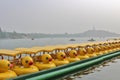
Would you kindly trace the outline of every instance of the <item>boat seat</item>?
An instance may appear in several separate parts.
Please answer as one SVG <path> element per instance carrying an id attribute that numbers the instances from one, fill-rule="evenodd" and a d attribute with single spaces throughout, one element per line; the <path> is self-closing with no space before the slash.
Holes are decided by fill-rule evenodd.
<path id="1" fill-rule="evenodd" d="M 65 52 L 66 56 L 69 57 L 69 52 Z"/>
<path id="2" fill-rule="evenodd" d="M 55 59 L 57 58 L 56 55 L 57 54 L 52 54 L 54 53 L 50 54 L 54 60 Z"/>
<path id="3" fill-rule="evenodd" d="M 40 56 L 36 56 L 32 57 L 35 62 L 42 62 L 41 59 L 41 54 Z"/>
<path id="4" fill-rule="evenodd" d="M 12 61 L 10 61 L 11 64 L 16 65 L 22 65 L 21 60 L 19 59 L 15 59 Z"/>

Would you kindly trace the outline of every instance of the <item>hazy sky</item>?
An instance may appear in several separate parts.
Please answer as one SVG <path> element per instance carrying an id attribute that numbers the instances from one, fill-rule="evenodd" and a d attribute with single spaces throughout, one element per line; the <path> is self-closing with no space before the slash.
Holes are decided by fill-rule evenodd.
<path id="1" fill-rule="evenodd" d="M 94 25 L 96 29 L 98 29 L 110 31 L 120 33 L 120 0 L 0 0 L 0 27 L 6 31 L 12 31 L 14 30 L 18 32 L 24 32 L 28 33 L 31 32 L 50 33 L 66 33 L 64 32 L 73 33 L 78 33 L 83 32 L 89 29 L 92 29 L 93 25 Z"/>

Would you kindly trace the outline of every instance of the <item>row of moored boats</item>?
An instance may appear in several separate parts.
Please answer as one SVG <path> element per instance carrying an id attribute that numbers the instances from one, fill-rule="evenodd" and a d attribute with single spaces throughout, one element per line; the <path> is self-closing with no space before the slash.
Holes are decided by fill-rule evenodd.
<path id="1" fill-rule="evenodd" d="M 48 69 L 58 67 L 56 66 L 66 65 L 70 63 L 86 59 L 94 57 L 105 54 L 116 51 L 120 50 L 120 41 L 118 40 L 113 40 L 111 41 L 96 42 L 86 43 L 77 44 L 61 45 L 48 46 L 40 47 L 40 46 L 29 48 L 17 48 L 14 50 L 0 49 L 0 57 L 1 55 L 0 64 L 0 80 L 4 79 L 11 78 L 26 74 L 37 72 L 39 71 Z"/>

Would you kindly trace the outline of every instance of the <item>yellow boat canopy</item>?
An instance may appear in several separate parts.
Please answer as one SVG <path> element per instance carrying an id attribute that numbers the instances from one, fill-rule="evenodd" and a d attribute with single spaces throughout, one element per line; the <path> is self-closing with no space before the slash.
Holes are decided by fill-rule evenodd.
<path id="1" fill-rule="evenodd" d="M 0 51 L 0 55 L 4 55 L 11 56 L 15 56 L 22 53 L 23 52 L 12 50 L 1 49 Z"/>
<path id="2" fill-rule="evenodd" d="M 64 50 L 68 48 L 68 46 L 66 45 L 55 45 L 55 50 Z"/>
<path id="3" fill-rule="evenodd" d="M 39 49 L 27 48 L 17 48 L 14 50 L 19 51 L 20 51 L 25 54 L 35 54 L 39 52 Z"/>
<path id="4" fill-rule="evenodd" d="M 72 44 L 59 45 L 49 46 L 44 46 L 42 47 L 38 46 L 30 48 L 17 48 L 14 50 L 21 51 L 23 52 L 21 53 L 30 54 L 35 54 L 39 52 L 43 52 L 41 51 L 46 52 L 52 52 L 54 50 L 63 50 L 69 48 L 77 48 L 78 46 L 78 48 L 87 46 L 91 46 L 97 44 L 95 45 L 107 43 L 118 42 L 116 41 L 100 41 L 98 42 L 88 42 L 84 43 Z"/>
<path id="5" fill-rule="evenodd" d="M 45 52 L 43 51 L 48 52 L 50 52 L 54 50 L 54 46 L 46 46 L 42 47 L 34 47 L 30 48 L 34 50 L 35 49 L 39 51 L 37 52 L 43 52 L 41 51 Z"/>

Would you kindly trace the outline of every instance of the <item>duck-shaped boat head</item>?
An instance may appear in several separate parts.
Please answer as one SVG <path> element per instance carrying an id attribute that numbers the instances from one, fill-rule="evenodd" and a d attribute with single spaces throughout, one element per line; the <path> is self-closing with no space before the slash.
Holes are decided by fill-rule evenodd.
<path id="1" fill-rule="evenodd" d="M 115 51 L 119 50 L 117 46 L 118 46 L 118 43 L 114 42 L 112 43 L 113 45 L 113 51 Z"/>
<path id="2" fill-rule="evenodd" d="M 66 54 L 63 52 L 58 52 L 56 55 L 57 59 L 54 60 L 53 62 L 54 62 L 56 66 L 65 65 L 63 64 L 68 64 L 69 62 L 67 59 Z"/>
<path id="3" fill-rule="evenodd" d="M 110 44 L 108 44 L 110 43 L 106 44 L 106 48 L 108 52 L 112 52 L 112 48 Z"/>
<path id="4" fill-rule="evenodd" d="M 20 75 L 27 74 L 39 71 L 37 67 L 33 65 L 33 60 L 30 56 L 26 56 L 22 58 L 21 61 L 22 65 L 17 65 L 19 66 L 16 65 L 13 69 L 14 73 L 15 71 L 17 75 Z"/>
<path id="5" fill-rule="evenodd" d="M 82 60 L 83 59 L 88 59 L 90 57 L 85 53 L 87 53 L 86 49 L 84 47 L 80 47 L 78 51 L 78 58 Z"/>
<path id="6" fill-rule="evenodd" d="M 58 60 L 65 60 L 66 58 L 66 54 L 63 52 L 58 52 L 57 55 L 56 55 Z"/>
<path id="7" fill-rule="evenodd" d="M 76 52 L 76 50 L 72 50 L 70 51 L 69 52 L 69 57 L 67 58 L 69 62 L 73 62 L 81 60 L 78 58 L 77 50 Z"/>
<path id="8" fill-rule="evenodd" d="M 106 49 L 104 45 L 100 44 L 99 43 L 99 47 L 100 47 L 102 51 L 105 51 Z"/>
<path id="9" fill-rule="evenodd" d="M 93 46 L 94 50 L 94 54 L 98 55 L 102 55 L 104 53 L 101 52 L 101 48 L 97 45 L 94 44 Z"/>
<path id="10" fill-rule="evenodd" d="M 93 57 L 97 56 L 93 47 L 91 45 L 90 47 L 86 47 L 87 54 L 89 57 Z"/>
<path id="11" fill-rule="evenodd" d="M 50 63 L 53 59 L 50 54 L 43 54 L 41 59 L 43 63 Z"/>
<path id="12" fill-rule="evenodd" d="M 53 68 L 57 66 L 52 62 L 54 61 L 50 54 L 45 53 L 45 55 L 44 53 L 41 57 L 42 62 L 36 62 L 35 65 L 40 69 L 38 70 L 43 70 Z"/>
<path id="13" fill-rule="evenodd" d="M 108 50 L 110 49 L 110 46 L 109 45 L 105 43 L 104 46 L 105 44 L 106 50 Z"/>
<path id="14" fill-rule="evenodd" d="M 12 78 L 17 76 L 15 72 L 11 70 L 10 69 L 14 66 L 11 64 L 10 63 L 8 60 L 3 60 L 5 59 L 1 60 L 0 61 L 0 80 L 5 80 L 9 78 Z"/>
<path id="15" fill-rule="evenodd" d="M 83 55 L 87 54 L 86 53 L 86 52 L 85 48 L 79 48 L 78 53 L 78 54 Z"/>
<path id="16" fill-rule="evenodd" d="M 97 52 L 98 52 L 102 49 L 100 47 L 96 45 L 97 46 L 93 46 L 93 47 L 96 53 Z"/>
<path id="17" fill-rule="evenodd" d="M 86 47 L 86 49 L 87 53 L 92 54 L 94 51 L 95 50 L 91 47 Z"/>
<path id="18" fill-rule="evenodd" d="M 76 58 L 78 55 L 76 50 L 72 50 L 69 52 L 69 56 L 72 58 Z"/>
<path id="19" fill-rule="evenodd" d="M 0 60 L 0 73 L 8 71 L 9 69 L 13 67 L 12 63 L 11 65 L 10 62 L 7 60 Z"/>
<path id="20" fill-rule="evenodd" d="M 26 68 L 31 67 L 29 66 L 33 65 L 33 59 L 29 56 L 24 56 L 26 57 L 22 58 L 22 65 Z"/>

